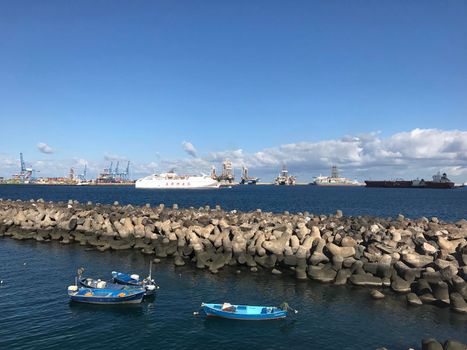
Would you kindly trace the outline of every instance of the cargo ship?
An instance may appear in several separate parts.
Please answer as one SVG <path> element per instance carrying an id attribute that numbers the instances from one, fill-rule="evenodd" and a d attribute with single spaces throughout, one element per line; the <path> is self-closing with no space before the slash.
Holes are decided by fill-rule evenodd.
<path id="1" fill-rule="evenodd" d="M 438 173 L 432 176 L 432 181 L 425 181 L 424 179 L 406 180 L 396 179 L 398 180 L 389 180 L 375 181 L 369 180 L 365 181 L 366 187 L 373 187 L 396 188 L 425 188 L 446 189 L 450 189 L 454 188 L 455 184 L 447 177 L 446 173 L 442 174 Z"/>

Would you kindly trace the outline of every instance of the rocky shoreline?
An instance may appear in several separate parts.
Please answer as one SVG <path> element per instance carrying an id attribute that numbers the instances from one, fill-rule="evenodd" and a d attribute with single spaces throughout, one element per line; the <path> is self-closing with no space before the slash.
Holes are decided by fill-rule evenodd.
<path id="1" fill-rule="evenodd" d="M 75 242 L 85 246 L 92 246 L 101 251 L 109 250 L 136 249 L 159 258 L 171 257 L 177 267 L 192 261 L 198 268 L 216 273 L 225 266 L 245 265 L 253 272 L 266 272 L 276 274 L 293 273 L 297 280 L 311 280 L 338 285 L 349 284 L 372 288 L 371 294 L 375 299 L 384 298 L 385 290 L 406 294 L 407 302 L 411 305 L 433 304 L 451 308 L 454 312 L 467 313 L 467 221 L 463 219 L 455 223 L 446 223 L 436 218 L 411 220 L 400 215 L 396 218 L 348 217 L 337 211 L 335 215 L 314 215 L 307 212 L 292 214 L 287 212 L 276 214 L 259 210 L 252 212 L 225 211 L 220 208 L 179 209 L 176 205 L 169 209 L 162 205 L 152 208 L 148 205 L 141 207 L 88 203 L 69 202 L 17 201 L 0 199 L 0 235 L 22 240 L 31 239 L 44 242 L 56 240 L 63 244 Z"/>

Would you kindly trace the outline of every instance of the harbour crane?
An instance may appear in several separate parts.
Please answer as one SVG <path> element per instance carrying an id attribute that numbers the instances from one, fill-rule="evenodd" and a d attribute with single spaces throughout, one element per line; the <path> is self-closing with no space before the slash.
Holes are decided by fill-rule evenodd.
<path id="1" fill-rule="evenodd" d="M 128 160 L 126 169 L 125 174 L 125 180 L 129 180 L 129 175 L 130 161 L 129 162 Z"/>
<path id="2" fill-rule="evenodd" d="M 78 176 L 80 180 L 85 182 L 86 181 L 87 171 L 87 164 L 85 164 L 83 174 L 78 175 Z"/>
<path id="3" fill-rule="evenodd" d="M 34 178 L 33 173 L 37 171 L 32 168 L 33 167 L 26 167 L 26 165 L 24 161 L 23 154 L 24 153 L 20 152 L 20 173 L 15 175 L 16 178 L 22 183 L 29 183 Z"/>

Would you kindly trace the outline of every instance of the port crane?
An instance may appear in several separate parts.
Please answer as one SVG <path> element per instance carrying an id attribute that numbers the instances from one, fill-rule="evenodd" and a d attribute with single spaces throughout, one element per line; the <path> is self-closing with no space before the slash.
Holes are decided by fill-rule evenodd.
<path id="1" fill-rule="evenodd" d="M 34 179 L 34 173 L 39 171 L 34 170 L 32 167 L 27 168 L 25 163 L 24 161 L 23 154 L 21 151 L 20 156 L 20 171 L 19 173 L 14 175 L 15 178 L 21 183 L 28 183 Z"/>
<path id="2" fill-rule="evenodd" d="M 121 171 L 119 161 L 116 162 L 116 165 L 114 169 L 113 166 L 113 161 L 111 161 L 109 168 L 105 168 L 103 172 L 96 179 L 98 183 L 118 183 L 125 182 L 129 180 L 129 173 L 130 161 L 127 162 L 127 165 L 125 171 Z"/>
<path id="3" fill-rule="evenodd" d="M 87 164 L 85 164 L 83 174 L 78 175 L 78 177 L 81 181 L 85 182 L 86 181 L 87 173 Z"/>
<path id="4" fill-rule="evenodd" d="M 129 179 L 129 175 L 130 161 L 129 162 L 128 160 L 127 165 L 125 172 L 123 174 L 122 178 L 126 181 L 130 180 Z"/>
<path id="5" fill-rule="evenodd" d="M 114 171 L 114 172 L 110 174 L 114 177 L 113 178 L 119 181 L 127 181 L 129 178 L 129 173 L 130 161 L 127 162 L 127 165 L 125 170 L 123 171 L 119 171 L 119 167 L 120 167 L 119 161 L 118 160 Z"/>

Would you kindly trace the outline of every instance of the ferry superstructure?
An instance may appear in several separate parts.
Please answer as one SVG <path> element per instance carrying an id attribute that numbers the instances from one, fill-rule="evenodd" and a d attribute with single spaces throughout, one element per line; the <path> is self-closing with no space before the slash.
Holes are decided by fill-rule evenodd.
<path id="1" fill-rule="evenodd" d="M 219 188 L 220 185 L 218 181 L 207 175 L 178 175 L 172 171 L 167 173 L 155 174 L 139 179 L 135 183 L 135 188 L 146 189 L 191 189 L 214 188 Z"/>

